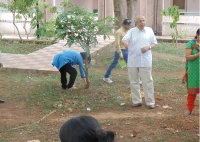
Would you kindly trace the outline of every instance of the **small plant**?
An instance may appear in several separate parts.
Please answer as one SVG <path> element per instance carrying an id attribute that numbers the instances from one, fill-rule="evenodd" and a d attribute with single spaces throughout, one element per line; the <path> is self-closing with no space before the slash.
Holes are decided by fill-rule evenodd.
<path id="1" fill-rule="evenodd" d="M 177 38 L 179 37 L 179 33 L 177 29 L 177 23 L 179 20 L 180 13 L 179 11 L 179 7 L 177 6 L 169 6 L 167 10 L 163 10 L 161 13 L 161 15 L 168 16 L 170 16 L 173 20 L 171 24 L 170 22 L 170 28 L 175 30 L 175 32 L 171 33 L 172 39 L 172 41 L 177 43 Z"/>

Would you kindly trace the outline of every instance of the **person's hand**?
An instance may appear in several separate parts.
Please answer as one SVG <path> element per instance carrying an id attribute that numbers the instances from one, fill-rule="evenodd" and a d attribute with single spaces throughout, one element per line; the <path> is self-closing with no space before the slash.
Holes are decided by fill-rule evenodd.
<path id="1" fill-rule="evenodd" d="M 120 59 L 123 60 L 124 59 L 122 54 L 121 56 L 120 54 Z"/>
<path id="2" fill-rule="evenodd" d="M 149 46 L 144 46 L 146 47 L 141 48 L 141 52 L 143 53 L 147 52 L 150 48 Z"/>
<path id="3" fill-rule="evenodd" d="M 129 43 L 127 41 L 123 40 L 122 39 L 122 43 L 127 50 L 129 46 Z"/>
<path id="4" fill-rule="evenodd" d="M 3 67 L 3 65 L 4 64 L 0 63 L 0 67 Z"/>

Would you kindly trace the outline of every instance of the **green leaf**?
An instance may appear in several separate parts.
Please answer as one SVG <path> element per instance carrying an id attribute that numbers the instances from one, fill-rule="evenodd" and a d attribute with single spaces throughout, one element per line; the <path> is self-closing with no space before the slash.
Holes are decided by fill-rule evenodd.
<path id="1" fill-rule="evenodd" d="M 57 11 L 57 7 L 56 6 L 52 6 L 54 7 L 50 8 L 50 12 L 52 13 L 56 13 Z"/>
<path id="2" fill-rule="evenodd" d="M 69 2 L 68 1 L 67 6 L 72 10 L 68 12 L 62 12 L 56 19 L 55 28 L 56 26 L 56 33 L 60 39 L 61 38 L 66 37 L 68 47 L 69 46 L 73 44 L 79 44 L 85 51 L 90 52 L 91 45 L 92 46 L 96 46 L 97 42 L 98 43 L 96 34 L 102 34 L 105 40 L 107 38 L 107 34 L 112 32 L 112 31 L 114 27 L 114 23 L 116 20 L 116 18 L 108 17 L 104 19 L 99 20 L 95 20 L 96 18 L 94 13 L 89 12 L 85 9 L 84 8 L 80 8 Z M 110 24 L 105 24 L 104 22 L 106 19 L 109 23 Z"/>

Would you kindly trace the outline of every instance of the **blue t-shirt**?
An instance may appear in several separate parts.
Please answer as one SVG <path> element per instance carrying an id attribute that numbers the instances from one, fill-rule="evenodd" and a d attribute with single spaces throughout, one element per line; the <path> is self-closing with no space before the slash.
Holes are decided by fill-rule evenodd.
<path id="1" fill-rule="evenodd" d="M 70 64 L 73 68 L 74 65 L 79 65 L 79 67 L 80 73 L 82 78 L 85 78 L 86 77 L 84 69 L 83 61 L 82 57 L 80 53 L 74 50 L 64 50 L 63 52 L 59 53 L 56 55 L 55 55 L 52 63 L 53 67 L 54 65 L 59 71 L 65 64 L 70 63 Z"/>

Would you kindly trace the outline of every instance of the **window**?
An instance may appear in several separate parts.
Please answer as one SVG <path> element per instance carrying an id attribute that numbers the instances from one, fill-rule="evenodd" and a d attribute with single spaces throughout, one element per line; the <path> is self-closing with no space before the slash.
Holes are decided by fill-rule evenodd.
<path id="1" fill-rule="evenodd" d="M 186 0 L 173 0 L 173 5 L 174 5 L 178 6 L 180 10 L 186 10 Z"/>
<path id="2" fill-rule="evenodd" d="M 175 5 L 179 7 L 179 11 L 182 12 L 186 12 L 187 7 L 186 2 L 188 0 L 170 0 L 170 3 L 173 7 Z"/>

